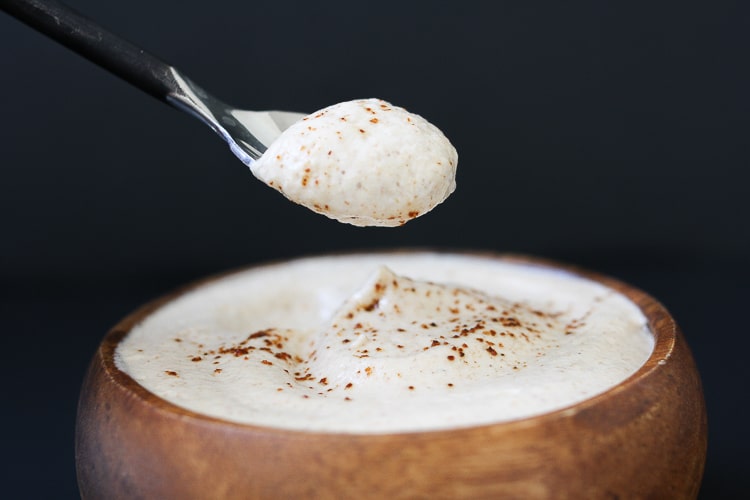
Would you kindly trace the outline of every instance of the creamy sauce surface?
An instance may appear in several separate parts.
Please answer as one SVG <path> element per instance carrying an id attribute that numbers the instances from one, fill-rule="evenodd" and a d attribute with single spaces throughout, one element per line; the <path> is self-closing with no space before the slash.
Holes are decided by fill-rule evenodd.
<path id="1" fill-rule="evenodd" d="M 327 217 L 358 226 L 398 226 L 433 209 L 454 191 L 458 157 L 455 149 L 439 129 L 420 116 L 380 99 L 362 99 L 335 104 L 305 117 L 288 128 L 250 168 L 255 176 L 293 201 Z"/>
<path id="2" fill-rule="evenodd" d="M 237 422 L 300 430 L 355 433 L 409 432 L 471 426 L 522 418 L 559 409 L 605 391 L 637 371 L 653 350 L 653 337 L 640 310 L 624 296 L 597 283 L 561 271 L 473 256 L 426 253 L 405 253 L 308 258 L 238 273 L 194 290 L 150 315 L 123 340 L 116 352 L 116 365 L 146 388 L 166 400 L 199 413 Z"/>

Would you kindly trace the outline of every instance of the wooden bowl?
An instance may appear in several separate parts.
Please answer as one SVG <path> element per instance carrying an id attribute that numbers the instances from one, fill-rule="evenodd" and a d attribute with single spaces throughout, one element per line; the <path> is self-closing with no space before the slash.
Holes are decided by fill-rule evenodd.
<path id="1" fill-rule="evenodd" d="M 696 498 L 706 454 L 706 415 L 700 379 L 687 344 L 671 315 L 652 297 L 626 284 L 584 271 L 571 271 L 622 292 L 642 309 L 655 336 L 655 348 L 649 359 L 636 373 L 607 392 L 567 408 L 531 418 L 461 429 L 400 434 L 360 435 L 291 431 L 228 422 L 182 409 L 150 393 L 114 365 L 114 353 L 119 341 L 144 317 L 192 287 L 150 303 L 121 321 L 107 334 L 92 361 L 81 391 L 76 431 L 76 461 L 80 492 L 84 498 L 168 498 L 172 499 L 259 498 L 385 498 L 408 497 L 443 498 Z M 571 268 L 523 258 L 535 265 Z"/>

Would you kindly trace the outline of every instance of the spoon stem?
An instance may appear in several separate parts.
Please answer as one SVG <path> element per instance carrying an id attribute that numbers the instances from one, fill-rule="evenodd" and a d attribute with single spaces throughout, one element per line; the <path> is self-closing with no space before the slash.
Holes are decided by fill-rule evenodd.
<path id="1" fill-rule="evenodd" d="M 178 90 L 172 74 L 171 66 L 129 42 L 114 35 L 86 17 L 63 4 L 54 0 L 0 0 L 0 9 L 13 16 L 38 31 L 48 36 L 128 82 L 160 100 L 166 101 L 168 96 Z"/>

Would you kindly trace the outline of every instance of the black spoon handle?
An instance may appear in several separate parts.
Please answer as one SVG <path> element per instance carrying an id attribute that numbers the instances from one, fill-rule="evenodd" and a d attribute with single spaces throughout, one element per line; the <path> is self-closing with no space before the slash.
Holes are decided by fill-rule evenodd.
<path id="1" fill-rule="evenodd" d="M 0 0 L 0 9 L 13 16 L 40 32 L 50 37 L 93 62 L 160 100 L 166 101 L 167 96 L 177 90 L 171 66 L 154 56 L 109 32 L 94 22 L 65 5 L 54 0 Z"/>

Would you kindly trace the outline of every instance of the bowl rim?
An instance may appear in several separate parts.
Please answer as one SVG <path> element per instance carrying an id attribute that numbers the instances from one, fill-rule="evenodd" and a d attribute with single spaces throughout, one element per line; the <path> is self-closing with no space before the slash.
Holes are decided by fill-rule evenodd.
<path id="1" fill-rule="evenodd" d="M 540 257 L 522 254 L 479 250 L 420 248 L 411 248 L 358 250 L 306 254 L 295 257 L 264 261 L 214 274 L 190 282 L 143 304 L 127 315 L 108 331 L 97 349 L 95 357 L 100 359 L 103 372 L 114 385 L 155 410 L 185 419 L 192 419 L 205 425 L 232 428 L 241 431 L 288 437 L 303 436 L 359 438 L 372 440 L 414 436 L 444 436 L 486 429 L 502 429 L 509 432 L 554 421 L 564 417 L 572 417 L 638 385 L 665 365 L 674 352 L 679 330 L 674 319 L 660 302 L 642 290 L 612 277 L 574 265 Z M 566 272 L 575 276 L 593 281 L 617 291 L 635 304 L 646 318 L 648 327 L 654 338 L 654 346 L 648 358 L 633 374 L 605 391 L 561 408 L 525 417 L 475 425 L 414 431 L 364 432 L 343 432 L 293 429 L 238 422 L 208 415 L 184 408 L 168 401 L 148 390 L 116 365 L 115 352 L 119 343 L 135 326 L 167 304 L 186 294 L 225 278 L 245 272 L 306 259 L 336 256 L 353 256 L 369 254 L 393 255 L 402 253 L 452 255 L 499 260 L 514 264 Z"/>

